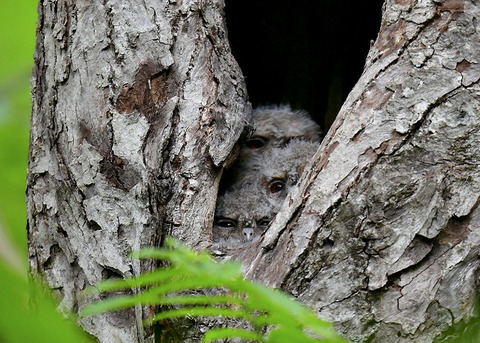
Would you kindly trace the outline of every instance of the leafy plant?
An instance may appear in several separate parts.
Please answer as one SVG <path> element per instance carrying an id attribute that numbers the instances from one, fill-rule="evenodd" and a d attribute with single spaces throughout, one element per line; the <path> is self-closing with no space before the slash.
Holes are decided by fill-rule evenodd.
<path id="1" fill-rule="evenodd" d="M 90 343 L 95 342 L 84 331 L 75 324 L 72 318 L 66 318 L 56 310 L 57 304 L 51 296 L 49 291 L 38 280 L 28 280 L 26 271 L 20 272 L 0 256 L 0 342 L 11 343 L 38 342 L 61 342 Z"/>
<path id="2" fill-rule="evenodd" d="M 229 328 L 215 328 L 206 333 L 202 342 L 212 342 L 218 339 L 237 337 L 262 342 L 347 342 L 336 334 L 331 324 L 319 319 L 312 311 L 283 293 L 245 279 L 240 270 L 240 264 L 232 262 L 220 263 L 216 261 L 207 253 L 193 251 L 172 239 L 168 239 L 165 249 L 143 249 L 133 255 L 138 258 L 151 258 L 170 262 L 168 267 L 158 269 L 135 278 L 119 280 L 108 280 L 101 283 L 96 287 L 97 291 L 104 292 L 123 290 L 134 288 L 145 289 L 137 295 L 114 297 L 94 303 L 84 309 L 81 315 L 86 316 L 133 306 L 137 304 L 150 305 L 175 305 L 156 314 L 148 323 L 174 318 L 187 317 L 205 317 L 220 316 L 244 320 L 251 329 Z M 202 295 L 191 291 L 202 289 L 215 295 Z"/>
<path id="3" fill-rule="evenodd" d="M 26 212 L 25 196 L 30 118 L 32 106 L 29 86 L 34 54 L 38 0 L 26 0 L 22 1 L 0 1 L 0 38 L 2 54 L 0 54 L 0 193 L 0 231 L 11 239 L 11 243 L 19 250 L 26 263 L 27 257 Z M 3 251 L 3 246 L 0 250 L 0 256 Z M 3 243 L 0 237 L 0 244 Z"/>

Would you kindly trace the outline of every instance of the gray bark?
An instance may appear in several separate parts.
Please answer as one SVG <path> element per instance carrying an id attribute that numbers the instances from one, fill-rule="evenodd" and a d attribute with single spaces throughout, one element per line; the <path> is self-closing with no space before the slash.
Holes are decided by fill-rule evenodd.
<path id="1" fill-rule="evenodd" d="M 297 188 L 290 194 L 276 220 L 260 241 L 233 255 L 243 260 L 248 276 L 286 290 L 318 311 L 321 317 L 334 321 L 341 332 L 355 342 L 433 342 L 448 326 L 472 318 L 478 285 L 480 242 L 480 168 L 480 72 L 479 5 L 469 0 L 386 0 L 383 11 L 383 23 L 376 41 L 372 46 L 362 76 L 350 94 Z M 247 124 L 250 112 L 243 79 L 228 47 L 221 0 L 189 1 L 91 1 L 40 1 L 39 31 L 32 89 L 34 98 L 27 196 L 28 206 L 30 259 L 32 271 L 44 276 L 51 287 L 59 291 L 64 309 L 77 311 L 90 301 L 81 290 L 105 278 L 137 275 L 153 266 L 128 259 L 128 252 L 149 245 L 159 245 L 165 235 L 172 235 L 199 249 L 209 245 L 217 187 L 222 168 L 234 154 L 234 146 Z M 84 328 L 104 342 L 153 341 L 153 333 L 142 329 L 141 319 L 149 315 L 149 309 L 136 308 L 81 321 Z"/>
<path id="2" fill-rule="evenodd" d="M 159 245 L 166 235 L 172 235 L 195 247 L 204 248 L 210 240 L 217 186 L 222 170 L 249 119 L 250 113 L 243 77 L 229 50 L 223 14 L 224 1 L 84 1 L 58 0 L 39 2 L 39 24 L 34 72 L 32 80 L 33 107 L 27 196 L 30 264 L 33 273 L 43 275 L 51 288 L 58 290 L 62 308 L 76 312 L 90 302 L 81 291 L 107 278 L 136 275 L 154 266 L 130 260 L 128 253 L 144 246 Z M 144 331 L 141 320 L 150 314 L 148 309 L 137 308 L 81 320 L 82 326 L 102 342 L 134 342 L 153 341 L 153 333 Z"/>
<path id="3" fill-rule="evenodd" d="M 480 37 L 478 25 L 480 5 L 472 1 L 426 1 L 387 1 L 384 6 L 381 30 L 369 53 L 363 74 L 343 106 L 297 190 L 287 200 L 262 242 L 245 253 L 247 275 L 284 289 L 315 308 L 321 317 L 334 321 L 339 329 L 354 342 L 433 342 L 449 326 L 472 318 L 478 288 L 480 240 L 480 148 L 478 143 L 480 138 Z"/>

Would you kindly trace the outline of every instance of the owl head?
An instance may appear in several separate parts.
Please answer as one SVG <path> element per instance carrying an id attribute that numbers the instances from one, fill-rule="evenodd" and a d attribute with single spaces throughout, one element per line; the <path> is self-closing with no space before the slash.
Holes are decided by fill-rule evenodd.
<path id="1" fill-rule="evenodd" d="M 274 205 L 267 198 L 264 189 L 260 186 L 259 182 L 250 179 L 243 183 L 229 189 L 224 193 L 219 195 L 217 199 L 217 204 L 213 229 L 213 242 L 221 246 L 230 247 L 238 247 L 249 243 L 260 236 L 268 227 L 276 214 Z"/>
<path id="2" fill-rule="evenodd" d="M 257 154 L 274 147 L 284 147 L 291 139 L 296 138 L 309 141 L 319 142 L 321 139 L 321 130 L 318 124 L 312 120 L 307 112 L 302 110 L 293 110 L 287 105 L 279 106 L 268 106 L 256 108 L 253 112 L 254 130 L 253 134 L 246 142 L 242 149 L 240 158 L 251 155 Z"/>
<path id="3" fill-rule="evenodd" d="M 257 194 L 264 194 L 267 199 L 274 206 L 277 212 L 288 193 L 297 183 L 306 165 L 311 159 L 321 144 L 317 142 L 308 141 L 296 138 L 291 140 L 283 147 L 274 147 L 269 149 L 261 154 L 254 155 L 239 162 L 230 178 L 230 187 L 226 189 L 240 188 L 247 183 L 254 184 L 258 187 Z"/>

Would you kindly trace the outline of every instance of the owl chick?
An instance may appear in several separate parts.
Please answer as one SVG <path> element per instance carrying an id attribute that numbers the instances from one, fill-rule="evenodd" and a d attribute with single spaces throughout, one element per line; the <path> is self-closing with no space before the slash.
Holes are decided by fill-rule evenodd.
<path id="1" fill-rule="evenodd" d="M 235 188 L 231 188 L 225 193 L 218 196 L 213 231 L 213 241 L 216 246 L 221 247 L 234 248 L 242 246 L 249 243 L 264 232 L 276 214 L 274 206 L 267 198 L 263 188 L 260 187 L 258 180 L 251 179 L 249 178 Z"/>
<path id="2" fill-rule="evenodd" d="M 256 191 L 260 194 L 265 194 L 277 213 L 287 194 L 296 184 L 306 165 L 314 155 L 321 143 L 297 139 L 292 139 L 283 147 L 275 147 L 264 152 L 264 153 L 252 156 L 238 164 L 235 176 L 232 180 L 231 188 L 239 188 L 246 180 L 257 181 L 261 190 Z"/>
<path id="3" fill-rule="evenodd" d="M 218 198 L 213 231 L 213 242 L 218 247 L 233 248 L 241 246 L 253 240 L 264 232 L 278 211 L 290 188 L 295 185 L 304 167 L 316 151 L 321 139 L 319 126 L 303 111 L 294 111 L 288 106 L 258 107 L 253 114 L 256 131 L 242 149 L 239 158 L 229 171 L 224 174 L 220 194 Z"/>
<path id="4" fill-rule="evenodd" d="M 293 111 L 288 105 L 283 105 L 279 106 L 268 106 L 256 108 L 253 112 L 254 132 L 252 136 L 247 140 L 241 152 L 240 159 L 244 158 L 255 152 L 263 151 L 270 147 L 283 147 L 291 138 L 298 138 L 304 140 L 319 142 L 321 139 L 321 130 L 318 124 L 312 120 L 306 111 L 300 110 Z"/>
<path id="5" fill-rule="evenodd" d="M 305 167 L 319 148 L 320 143 L 296 139 L 289 142 L 284 148 L 273 148 L 264 155 L 258 157 L 259 161 L 256 162 L 257 166 L 251 168 L 254 170 L 260 168 L 262 176 L 262 184 L 264 185 L 267 196 L 278 212 L 279 208 L 290 191 L 297 183 Z M 252 163 L 256 163 L 253 159 Z"/>
<path id="6" fill-rule="evenodd" d="M 294 111 L 287 105 L 271 106 L 259 107 L 254 110 L 253 115 L 255 130 L 252 136 L 242 146 L 237 161 L 229 169 L 225 170 L 220 187 L 222 191 L 241 180 L 243 172 L 251 166 L 247 166 L 255 156 L 264 154 L 271 149 L 284 147 L 291 139 L 298 139 L 306 141 L 317 142 L 321 142 L 321 131 L 319 125 L 314 122 L 305 111 L 301 110 Z"/>

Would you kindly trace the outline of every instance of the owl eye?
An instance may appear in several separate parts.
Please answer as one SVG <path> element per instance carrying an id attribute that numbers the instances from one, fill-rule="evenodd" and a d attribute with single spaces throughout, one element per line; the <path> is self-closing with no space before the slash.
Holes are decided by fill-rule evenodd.
<path id="1" fill-rule="evenodd" d="M 232 229 L 236 227 L 236 222 L 233 220 L 225 218 L 221 218 L 216 221 L 216 225 L 221 228 L 224 229 Z"/>
<path id="2" fill-rule="evenodd" d="M 285 188 L 285 181 L 278 179 L 274 179 L 276 180 L 271 181 L 268 186 L 271 193 L 274 194 L 282 192 Z"/>
<path id="3" fill-rule="evenodd" d="M 249 149 L 254 150 L 259 150 L 266 146 L 268 142 L 268 139 L 260 137 L 254 137 L 248 140 L 247 139 L 246 145 Z"/>
<path id="4" fill-rule="evenodd" d="M 270 224 L 271 220 L 270 218 L 263 218 L 258 222 L 258 226 L 262 228 L 265 228 Z"/>
<path id="5" fill-rule="evenodd" d="M 283 143 L 283 145 L 284 147 L 288 145 L 295 137 L 288 137 L 290 138 L 286 138 Z"/>

